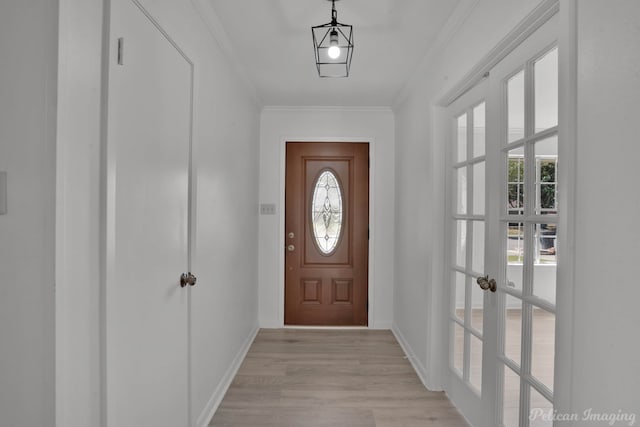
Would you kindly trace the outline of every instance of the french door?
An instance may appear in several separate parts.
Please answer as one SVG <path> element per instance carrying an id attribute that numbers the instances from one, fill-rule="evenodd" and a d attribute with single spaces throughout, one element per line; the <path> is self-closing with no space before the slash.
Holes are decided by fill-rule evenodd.
<path id="1" fill-rule="evenodd" d="M 535 427 L 552 425 L 555 342 L 555 311 L 556 273 L 562 244 L 557 239 L 558 211 L 557 196 L 563 185 L 558 182 L 558 79 L 557 18 L 553 17 L 492 69 L 487 79 L 451 104 L 447 116 L 450 124 L 449 165 L 449 223 L 450 259 L 448 271 L 449 393 L 453 401 L 474 426 Z"/>

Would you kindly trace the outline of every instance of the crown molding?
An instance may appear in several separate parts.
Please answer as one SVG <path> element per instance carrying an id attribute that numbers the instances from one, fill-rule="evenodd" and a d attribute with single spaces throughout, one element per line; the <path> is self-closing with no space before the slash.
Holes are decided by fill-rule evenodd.
<path id="1" fill-rule="evenodd" d="M 332 112 L 377 112 L 392 113 L 393 111 L 391 107 L 385 106 L 264 106 L 262 110 L 264 112 L 279 112 L 306 111 L 319 112 L 323 111 Z"/>

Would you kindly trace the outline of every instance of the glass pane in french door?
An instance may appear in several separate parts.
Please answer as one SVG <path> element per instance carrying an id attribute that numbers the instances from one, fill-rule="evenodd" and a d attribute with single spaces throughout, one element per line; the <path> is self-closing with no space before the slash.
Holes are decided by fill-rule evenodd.
<path id="1" fill-rule="evenodd" d="M 561 249 L 557 237 L 558 211 L 558 192 L 563 190 L 557 172 L 561 165 L 558 156 L 558 74 L 557 47 L 546 47 L 504 72 L 501 83 L 507 98 L 503 110 L 505 117 L 502 133 L 502 203 L 500 224 L 503 252 L 501 263 L 504 267 L 499 285 L 501 330 L 499 358 L 501 362 L 501 420 L 504 427 L 518 427 L 547 426 L 553 410 L 553 393 L 555 338 L 555 310 L 557 254 Z"/>
<path id="2" fill-rule="evenodd" d="M 484 294 L 476 284 L 476 278 L 484 274 L 485 252 L 485 139 L 486 135 L 485 112 L 485 103 L 481 102 L 471 105 L 453 118 L 454 138 L 451 175 L 452 179 L 451 235 L 452 243 L 452 256 L 449 276 L 451 280 L 450 297 L 450 363 L 453 373 L 458 376 L 475 395 L 481 395 L 482 385 L 484 305 Z"/>
<path id="3" fill-rule="evenodd" d="M 507 366 L 503 366 L 503 374 L 504 394 L 503 403 L 502 422 L 505 427 L 519 427 L 520 389 L 520 376 Z"/>

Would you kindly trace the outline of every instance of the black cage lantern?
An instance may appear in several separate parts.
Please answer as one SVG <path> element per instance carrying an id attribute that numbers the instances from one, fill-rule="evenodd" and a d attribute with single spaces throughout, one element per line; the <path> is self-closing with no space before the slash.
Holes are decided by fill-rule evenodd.
<path id="1" fill-rule="evenodd" d="M 353 39 L 353 27 L 350 25 L 342 24 L 337 21 L 337 12 L 335 8 L 335 0 L 330 0 L 332 3 L 332 15 L 331 22 L 329 23 L 312 27 L 313 39 L 317 70 L 320 77 L 348 77 L 354 48 Z"/>

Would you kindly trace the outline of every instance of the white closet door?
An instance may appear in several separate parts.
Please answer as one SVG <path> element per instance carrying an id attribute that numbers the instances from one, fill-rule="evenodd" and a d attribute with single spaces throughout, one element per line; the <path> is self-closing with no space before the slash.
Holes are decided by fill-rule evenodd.
<path id="1" fill-rule="evenodd" d="M 107 425 L 115 427 L 140 426 L 166 427 L 187 426 L 189 421 L 188 374 L 188 289 L 180 286 L 180 274 L 188 270 L 189 254 L 189 189 L 192 65 L 156 23 L 133 0 L 112 0 L 109 65 L 106 220 L 106 240 L 105 327 L 106 409 Z"/>

